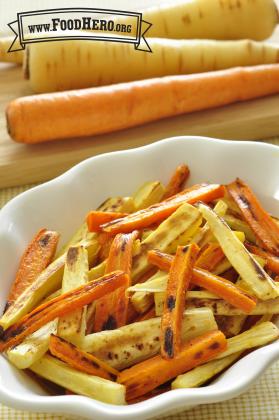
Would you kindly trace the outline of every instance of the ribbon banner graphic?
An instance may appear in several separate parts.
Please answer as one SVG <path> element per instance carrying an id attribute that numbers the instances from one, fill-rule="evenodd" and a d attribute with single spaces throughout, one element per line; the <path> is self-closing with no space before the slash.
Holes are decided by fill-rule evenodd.
<path id="1" fill-rule="evenodd" d="M 145 38 L 145 34 L 152 25 L 142 19 L 142 13 L 115 10 L 90 8 L 61 8 L 17 13 L 17 20 L 10 23 L 8 25 L 16 36 L 8 51 L 12 52 L 25 49 L 25 46 L 31 43 L 56 41 L 69 39 L 74 40 L 80 39 L 89 40 L 100 40 L 104 41 L 128 43 L 133 44 L 136 50 L 148 52 L 152 52 Z"/>

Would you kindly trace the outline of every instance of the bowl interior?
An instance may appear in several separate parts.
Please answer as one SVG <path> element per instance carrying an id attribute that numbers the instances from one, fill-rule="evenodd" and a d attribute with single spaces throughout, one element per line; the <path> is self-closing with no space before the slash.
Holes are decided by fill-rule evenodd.
<path id="1" fill-rule="evenodd" d="M 237 176 L 247 181 L 259 196 L 268 211 L 275 215 L 279 215 L 279 173 L 278 168 L 279 148 L 256 143 L 220 141 L 210 139 L 181 137 L 163 141 L 138 149 L 113 153 L 92 158 L 78 165 L 59 178 L 22 194 L 8 204 L 0 213 L 0 311 L 4 306 L 9 287 L 14 277 L 20 257 L 26 245 L 38 229 L 45 227 L 59 231 L 62 237 L 61 244 L 68 240 L 84 219 L 87 212 L 95 208 L 108 197 L 119 195 L 131 195 L 140 184 L 148 180 L 159 180 L 166 182 L 177 164 L 184 162 L 190 166 L 191 172 L 190 184 L 206 181 L 220 183 L 229 183 Z M 13 398 L 27 398 L 46 394 L 43 390 L 23 373 L 16 370 L 2 357 L 0 357 L 0 385 Z M 217 380 L 216 387 L 229 380 L 231 373 L 227 372 Z M 275 343 L 276 348 L 279 354 L 279 343 Z"/>

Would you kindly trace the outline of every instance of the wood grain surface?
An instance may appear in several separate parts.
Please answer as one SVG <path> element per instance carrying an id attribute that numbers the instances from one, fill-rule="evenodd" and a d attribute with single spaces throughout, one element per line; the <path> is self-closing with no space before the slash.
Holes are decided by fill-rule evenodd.
<path id="1" fill-rule="evenodd" d="M 21 68 L 11 65 L 0 64 L 0 188 L 44 181 L 57 176 L 78 162 L 88 157 L 107 152 L 141 146 L 164 138 L 181 135 L 198 135 L 228 139 L 243 140 L 254 140 L 265 139 L 275 136 L 279 136 L 279 95 L 224 107 L 208 111 L 200 112 L 167 119 L 107 135 L 102 135 L 84 139 L 75 139 L 40 145 L 27 146 L 13 142 L 7 133 L 5 115 L 5 109 L 9 101 L 15 98 L 30 94 L 31 92 L 27 81 L 23 80 Z"/>

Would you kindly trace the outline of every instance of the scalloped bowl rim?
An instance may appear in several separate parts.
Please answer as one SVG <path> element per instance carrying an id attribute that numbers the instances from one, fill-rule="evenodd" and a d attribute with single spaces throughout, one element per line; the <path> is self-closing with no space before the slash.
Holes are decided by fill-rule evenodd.
<path id="1" fill-rule="evenodd" d="M 19 395 L 6 388 L 0 374 L 0 401 L 4 404 L 20 409 L 33 411 L 55 413 L 63 413 L 90 418 L 103 419 L 146 419 L 155 416 L 189 408 L 200 404 L 213 403 L 226 400 L 237 396 L 250 387 L 266 370 L 271 364 L 279 358 L 279 341 L 255 350 L 237 362 L 223 374 L 217 381 L 205 387 L 199 388 L 172 390 L 146 401 L 128 406 L 117 406 L 104 403 L 82 396 L 47 396 L 33 395 L 28 397 Z M 229 149 L 235 149 L 252 152 L 257 154 L 262 152 L 279 155 L 279 147 L 264 143 L 258 143 L 247 141 L 233 141 L 194 136 L 182 136 L 165 139 L 142 147 L 121 151 L 107 153 L 86 159 L 56 178 L 20 194 L 4 206 L 0 213 L 0 233 L 6 233 L 11 227 L 10 212 L 13 216 L 17 208 L 24 207 L 24 203 L 41 192 L 52 195 L 52 188 L 61 187 L 77 178 L 82 172 L 86 171 L 99 162 L 103 162 L 110 157 L 128 159 L 140 154 L 148 155 L 157 152 L 161 149 L 171 149 L 183 142 L 185 148 L 205 147 Z M 0 373 L 2 364 L 5 359 L 1 355 L 0 360 Z M 246 375 L 237 376 L 245 369 Z M 2 239 L 0 235 L 0 249 L 1 247 Z"/>

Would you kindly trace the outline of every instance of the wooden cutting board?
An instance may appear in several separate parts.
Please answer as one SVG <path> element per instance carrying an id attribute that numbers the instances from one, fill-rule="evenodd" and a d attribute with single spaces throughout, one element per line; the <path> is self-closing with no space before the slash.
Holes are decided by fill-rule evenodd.
<path id="1" fill-rule="evenodd" d="M 85 158 L 106 152 L 137 147 L 168 137 L 182 135 L 199 135 L 229 139 L 264 139 L 279 135 L 279 95 L 225 107 L 213 110 L 172 118 L 111 134 L 84 139 L 77 139 L 41 145 L 28 146 L 15 143 L 10 139 L 6 129 L 5 112 L 6 106 L 10 100 L 31 93 L 27 82 L 22 79 L 21 69 L 15 66 L 1 64 L 0 69 L 0 188 L 11 186 L 17 186 L 47 180 L 56 176 Z"/>

